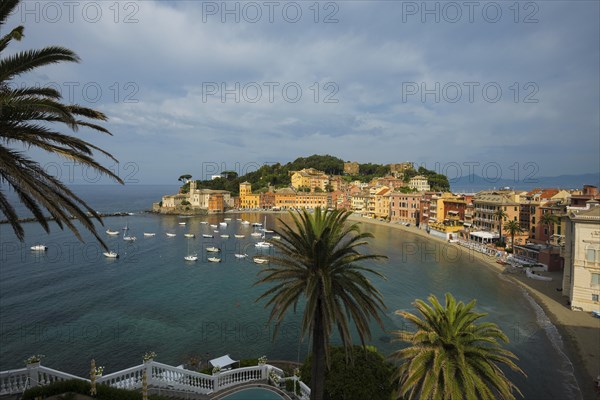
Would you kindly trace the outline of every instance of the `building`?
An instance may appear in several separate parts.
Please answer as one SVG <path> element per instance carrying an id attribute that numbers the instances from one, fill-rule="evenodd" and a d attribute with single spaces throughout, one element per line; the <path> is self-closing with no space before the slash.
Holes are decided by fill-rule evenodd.
<path id="1" fill-rule="evenodd" d="M 520 210 L 519 195 L 512 191 L 483 191 L 476 194 L 473 199 L 475 214 L 473 221 L 474 229 L 489 232 L 499 232 L 500 226 L 500 222 L 496 214 L 500 210 L 504 211 L 505 215 L 502 222 L 503 227 L 508 220 L 519 221 Z M 502 232 L 503 237 L 506 234 Z"/>
<path id="2" fill-rule="evenodd" d="M 251 184 L 248 182 L 240 183 L 240 208 L 245 209 L 252 209 L 260 207 L 260 195 L 252 193 Z"/>
<path id="3" fill-rule="evenodd" d="M 275 207 L 281 210 L 289 210 L 295 208 L 296 204 L 296 192 L 291 188 L 283 188 L 275 191 Z"/>
<path id="4" fill-rule="evenodd" d="M 189 181 L 189 191 L 186 193 L 179 193 L 175 195 L 171 195 L 163 196 L 162 201 L 162 208 L 165 213 L 183 206 L 186 211 L 193 210 L 205 210 L 209 212 L 223 212 L 229 208 L 233 208 L 235 203 L 234 199 L 229 191 L 222 190 L 202 189 L 198 189 L 195 181 Z"/>
<path id="5" fill-rule="evenodd" d="M 329 177 L 324 173 L 313 168 L 306 168 L 299 171 L 290 171 L 291 177 L 291 186 L 296 190 L 303 188 L 308 188 L 313 193 L 317 188 L 321 191 L 327 191 L 329 183 Z"/>
<path id="6" fill-rule="evenodd" d="M 419 227 L 420 221 L 420 201 L 423 195 L 422 193 L 410 193 L 392 192 L 390 196 L 390 221 L 393 222 L 409 223 Z"/>
<path id="7" fill-rule="evenodd" d="M 372 196 L 374 203 L 374 217 L 377 218 L 389 219 L 390 215 L 390 198 L 391 192 L 390 188 L 386 187 L 382 187 Z"/>
<path id="8" fill-rule="evenodd" d="M 586 311 L 600 311 L 600 207 L 596 200 L 588 200 L 588 208 L 579 211 L 571 210 L 565 217 L 565 240 L 561 252 L 564 259 L 562 294 L 568 297 L 572 309 Z"/>
<path id="9" fill-rule="evenodd" d="M 414 163 L 412 162 L 402 162 L 404 163 L 389 164 L 391 174 L 402 173 L 408 169 L 414 169 Z"/>
<path id="10" fill-rule="evenodd" d="M 431 190 L 426 177 L 419 175 L 418 175 L 411 178 L 408 185 L 411 189 L 415 189 L 420 192 L 424 192 L 429 191 Z"/>
<path id="11" fill-rule="evenodd" d="M 314 192 L 310 193 L 302 192 L 298 192 L 295 196 L 295 207 L 298 208 L 314 209 L 318 207 L 324 208 L 328 208 L 328 193 L 321 192 L 321 193 Z"/>
<path id="12" fill-rule="evenodd" d="M 357 162 L 345 162 L 344 165 L 344 173 L 350 175 L 358 175 L 359 173 L 359 163 Z"/>

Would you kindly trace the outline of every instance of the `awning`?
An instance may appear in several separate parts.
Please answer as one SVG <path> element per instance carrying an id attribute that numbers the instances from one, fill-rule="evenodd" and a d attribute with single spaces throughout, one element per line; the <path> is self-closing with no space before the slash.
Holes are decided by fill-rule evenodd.
<path id="1" fill-rule="evenodd" d="M 447 214 L 452 214 L 457 215 L 460 213 L 457 211 L 451 210 L 447 212 L 449 213 Z"/>
<path id="2" fill-rule="evenodd" d="M 484 239 L 494 239 L 499 237 L 498 234 L 484 231 L 478 231 L 476 232 L 471 232 L 470 235 L 473 236 Z"/>
<path id="3" fill-rule="evenodd" d="M 220 357 L 209 361 L 212 366 L 215 367 L 225 368 L 233 364 L 239 362 L 231 359 L 229 355 L 225 355 L 225 356 Z"/>
<path id="4" fill-rule="evenodd" d="M 464 222 L 463 225 L 468 227 L 472 226 L 472 224 L 467 222 Z"/>

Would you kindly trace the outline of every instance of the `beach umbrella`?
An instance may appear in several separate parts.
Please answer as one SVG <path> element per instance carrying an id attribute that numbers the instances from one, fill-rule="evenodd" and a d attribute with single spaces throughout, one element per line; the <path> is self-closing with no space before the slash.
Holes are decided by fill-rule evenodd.
<path id="1" fill-rule="evenodd" d="M 95 396 L 97 394 L 96 389 L 96 367 L 95 360 L 93 359 L 91 360 L 90 379 L 91 385 L 90 394 L 91 396 Z"/>
<path id="2" fill-rule="evenodd" d="M 148 370 L 144 369 L 142 379 L 142 399 L 144 400 L 148 400 L 148 396 L 147 379 L 147 371 Z"/>

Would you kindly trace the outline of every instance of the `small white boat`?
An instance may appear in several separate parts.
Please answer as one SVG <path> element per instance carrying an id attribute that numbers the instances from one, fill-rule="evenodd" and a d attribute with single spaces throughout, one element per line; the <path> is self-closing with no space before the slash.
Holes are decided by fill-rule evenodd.
<path id="1" fill-rule="evenodd" d="M 184 237 L 189 238 L 195 238 L 195 234 L 190 233 L 186 233 L 185 232 Z"/>
<path id="2" fill-rule="evenodd" d="M 135 241 L 138 239 L 134 236 L 131 236 L 126 234 L 129 229 L 128 226 L 127 222 L 126 225 L 123 229 L 123 240 L 131 242 Z"/>
<path id="3" fill-rule="evenodd" d="M 211 252 L 220 252 L 220 249 L 216 247 L 212 246 L 210 247 L 208 247 L 207 246 L 206 251 Z"/>
<path id="4" fill-rule="evenodd" d="M 214 233 L 219 233 L 219 230 L 213 230 Z"/>
<path id="5" fill-rule="evenodd" d="M 119 257 L 118 253 L 117 253 L 113 251 L 108 251 L 110 252 L 103 252 L 103 255 L 108 258 L 117 258 Z"/>
<path id="6" fill-rule="evenodd" d="M 259 222 L 255 222 L 251 224 L 254 227 L 262 227 L 263 225 L 263 224 Z"/>
<path id="7" fill-rule="evenodd" d="M 236 218 L 237 221 L 242 221 L 242 219 L 240 218 Z"/>
<path id="8" fill-rule="evenodd" d="M 184 257 L 184 259 L 187 261 L 196 261 L 198 260 L 198 256 L 196 255 L 189 255 Z"/>
<path id="9" fill-rule="evenodd" d="M 227 222 L 220 222 L 219 225 L 223 227 L 227 227 L 228 226 Z"/>
<path id="10" fill-rule="evenodd" d="M 174 233 L 166 233 L 166 236 L 169 237 L 174 237 L 177 235 Z"/>
<path id="11" fill-rule="evenodd" d="M 245 236 L 246 235 L 239 234 L 235 234 L 234 237 L 237 238 L 244 238 Z"/>
<path id="12" fill-rule="evenodd" d="M 208 224 L 208 222 L 206 221 L 201 221 L 200 223 L 204 225 Z"/>
<path id="13" fill-rule="evenodd" d="M 106 230 L 106 232 L 108 235 L 115 236 L 119 235 L 119 232 L 118 231 L 114 231 L 110 229 Z"/>
<path id="14" fill-rule="evenodd" d="M 271 243 L 263 241 L 259 242 L 258 241 L 255 245 L 255 247 L 260 248 L 269 248 L 273 246 Z"/>
<path id="15" fill-rule="evenodd" d="M 214 236 L 210 234 L 202 234 L 202 237 L 207 238 L 213 238 Z"/>
<path id="16" fill-rule="evenodd" d="M 221 262 L 221 259 L 217 257 L 209 257 L 208 260 L 209 262 L 213 262 L 217 263 Z"/>
<path id="17" fill-rule="evenodd" d="M 33 251 L 45 251 L 47 250 L 47 246 L 39 244 L 37 245 L 31 246 L 30 250 L 31 249 Z"/>
<path id="18" fill-rule="evenodd" d="M 235 254 L 235 257 L 241 259 L 245 258 L 249 255 L 245 254 Z"/>
<path id="19" fill-rule="evenodd" d="M 250 222 L 246 220 L 244 220 L 240 223 L 243 225 L 250 225 Z"/>
<path id="20" fill-rule="evenodd" d="M 228 234 L 221 234 L 221 236 L 220 234 L 221 238 L 228 238 L 231 236 Z"/>
<path id="21" fill-rule="evenodd" d="M 214 224 L 210 224 L 210 227 L 213 228 L 218 228 L 218 225 Z"/>
<path id="22" fill-rule="evenodd" d="M 233 219 L 231 218 L 224 218 L 225 221 L 230 221 Z"/>
<path id="23" fill-rule="evenodd" d="M 180 222 L 177 224 L 182 225 L 186 225 L 186 222 Z"/>
<path id="24" fill-rule="evenodd" d="M 256 258 L 253 258 L 254 263 L 261 264 L 268 264 L 269 262 L 269 260 L 264 258 L 254 257 Z"/>
<path id="25" fill-rule="evenodd" d="M 262 233 L 258 232 L 255 232 L 251 233 L 251 236 L 254 237 L 261 237 L 263 236 Z"/>
<path id="26" fill-rule="evenodd" d="M 277 240 L 281 240 L 281 236 L 277 235 L 275 235 L 271 237 L 273 238 L 271 239 Z"/>
<path id="27" fill-rule="evenodd" d="M 155 233 L 144 232 L 143 235 L 146 237 L 152 237 L 156 235 Z"/>

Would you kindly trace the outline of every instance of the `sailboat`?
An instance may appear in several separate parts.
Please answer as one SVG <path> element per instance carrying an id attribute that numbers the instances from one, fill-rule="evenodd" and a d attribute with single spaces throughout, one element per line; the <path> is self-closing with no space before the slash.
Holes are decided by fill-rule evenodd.
<path id="1" fill-rule="evenodd" d="M 127 222 L 126 225 L 123 229 L 123 238 L 125 241 L 129 241 L 131 242 L 136 240 L 137 238 L 134 236 L 127 235 L 127 231 L 129 230 Z"/>
<path id="2" fill-rule="evenodd" d="M 197 261 L 198 257 L 196 254 L 194 254 L 190 253 L 190 243 L 188 240 L 188 255 L 183 258 L 187 261 Z"/>
<path id="3" fill-rule="evenodd" d="M 266 215 L 265 217 L 263 227 L 263 229 L 262 229 L 265 234 L 270 233 L 274 233 L 274 231 L 273 230 L 269 230 L 265 227 L 267 226 L 266 223 Z"/>
<path id="4" fill-rule="evenodd" d="M 109 251 L 107 252 L 103 252 L 103 255 L 108 258 L 117 258 L 119 257 L 118 253 L 117 253 L 113 251 Z"/>

